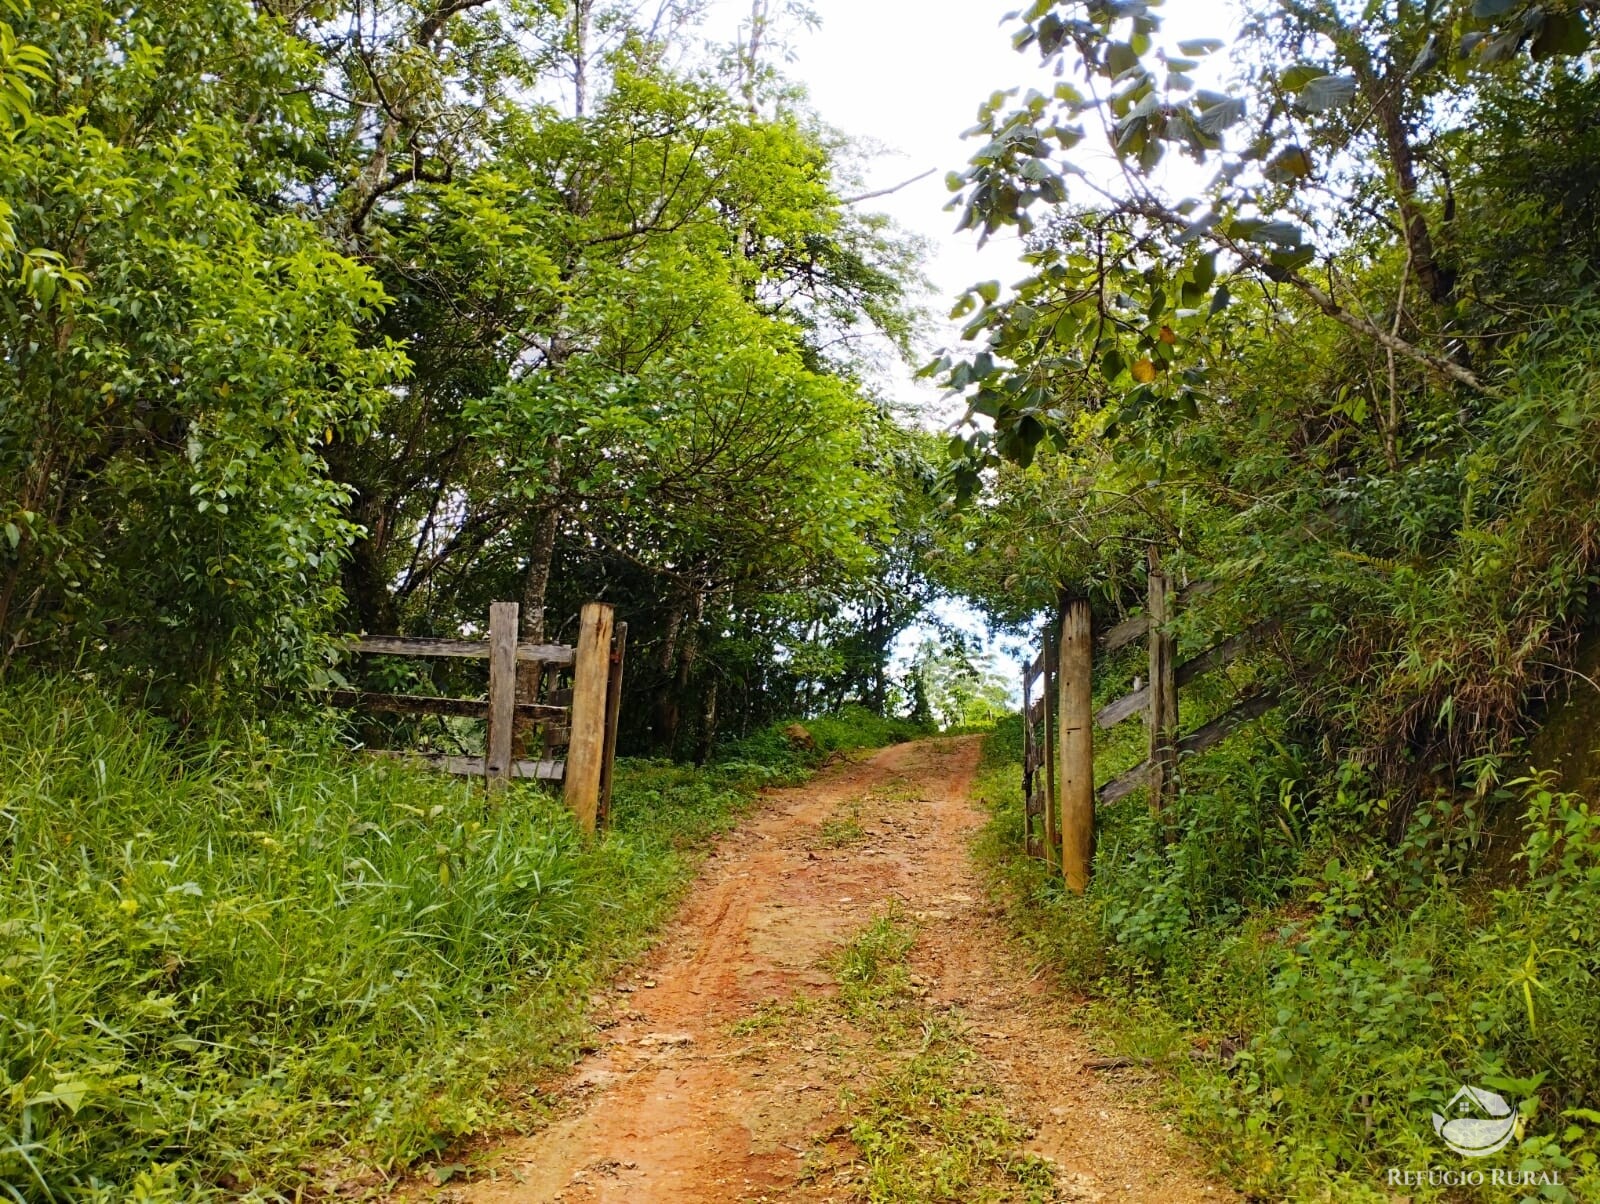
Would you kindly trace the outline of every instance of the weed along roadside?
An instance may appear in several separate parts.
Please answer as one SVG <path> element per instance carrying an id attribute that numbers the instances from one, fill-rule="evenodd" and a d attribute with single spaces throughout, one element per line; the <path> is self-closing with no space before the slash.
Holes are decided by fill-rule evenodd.
<path id="1" fill-rule="evenodd" d="M 731 750 L 730 759 L 702 768 L 634 761 L 618 763 L 611 832 L 582 837 L 558 796 L 514 782 L 495 798 L 422 769 L 352 761 L 313 736 L 288 744 L 176 747 L 160 722 L 117 707 L 82 685 L 23 679 L 0 686 L 0 819 L 4 819 L 0 1061 L 16 1121 L 0 1165 L 19 1198 L 184 1200 L 374 1189 L 396 1170 L 455 1148 L 470 1135 L 538 1118 L 544 1106 L 534 1084 L 566 1067 L 593 1038 L 584 1003 L 616 968 L 645 948 L 681 898 L 709 841 L 749 811 L 761 787 L 803 779 L 828 754 L 904 735 L 894 724 L 846 718 L 811 725 L 818 751 L 799 751 L 775 729 Z"/>
<path id="2" fill-rule="evenodd" d="M 1229 1181 L 1258 1198 L 1278 1200 L 1592 1200 L 1600 1197 L 1595 1144 L 1600 1115 L 1588 1105 L 1596 1076 L 1597 997 L 1592 989 L 1594 877 L 1588 867 L 1600 835 L 1584 801 L 1534 782 L 1521 790 L 1526 870 L 1486 891 L 1454 884 L 1423 869 L 1449 838 L 1424 811 L 1399 846 L 1338 840 L 1331 831 L 1279 824 L 1274 809 L 1292 771 L 1268 727 L 1253 739 L 1240 736 L 1190 764 L 1180 802 L 1192 832 L 1166 853 L 1148 808 L 1103 808 L 1093 883 L 1084 897 L 1067 890 L 1057 869 L 1028 854 L 1021 774 L 1025 735 L 1020 719 L 1001 725 L 986 743 L 977 790 L 992 811 L 978 853 L 1008 922 L 1057 988 L 1083 999 L 1078 1016 L 1105 1056 L 1154 1076 L 1169 1107 Z M 1107 746 L 1105 774 L 1143 755 L 1143 744 L 1131 739 Z"/>

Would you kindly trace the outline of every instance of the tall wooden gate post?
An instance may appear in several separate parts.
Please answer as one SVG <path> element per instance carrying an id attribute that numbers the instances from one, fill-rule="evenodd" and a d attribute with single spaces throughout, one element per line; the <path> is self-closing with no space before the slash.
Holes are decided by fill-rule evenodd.
<path id="1" fill-rule="evenodd" d="M 620 715 L 623 675 L 625 665 L 628 623 L 616 623 L 609 662 L 606 704 L 606 727 L 597 818 L 599 823 L 609 823 L 613 784 L 613 775 Z"/>
<path id="2" fill-rule="evenodd" d="M 1092 615 L 1087 599 L 1072 599 L 1065 602 L 1057 661 L 1060 771 L 1058 775 L 1061 803 L 1062 867 L 1066 886 L 1079 895 L 1088 889 L 1094 846 L 1095 812 L 1093 742 L 1094 719 L 1092 697 L 1093 644 Z"/>
<path id="3" fill-rule="evenodd" d="M 1171 581 L 1161 570 L 1158 553 L 1152 547 L 1149 555 L 1148 600 L 1149 634 L 1149 807 L 1164 833 L 1169 832 L 1172 819 L 1172 805 L 1176 799 L 1179 744 L 1178 692 L 1175 676 L 1175 640 L 1168 630 L 1172 608 Z"/>
<path id="4" fill-rule="evenodd" d="M 564 786 L 565 802 L 586 832 L 595 832 L 604 769 L 607 738 L 607 700 L 614 621 L 613 607 L 599 603 L 588 603 L 582 609 L 575 661 L 570 718 L 571 722 Z"/>
<path id="5" fill-rule="evenodd" d="M 489 703 L 484 768 L 487 785 L 492 790 L 504 784 L 512 776 L 514 731 L 516 722 L 518 633 L 520 606 L 515 603 L 492 603 L 490 613 L 489 684 Z"/>

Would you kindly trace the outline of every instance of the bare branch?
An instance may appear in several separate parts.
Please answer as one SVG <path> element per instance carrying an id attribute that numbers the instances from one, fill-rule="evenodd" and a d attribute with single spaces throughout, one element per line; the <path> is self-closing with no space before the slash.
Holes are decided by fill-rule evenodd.
<path id="1" fill-rule="evenodd" d="M 935 174 L 938 169 L 930 168 L 922 173 L 894 186 L 842 199 L 837 203 L 841 206 L 849 206 L 895 194 Z"/>

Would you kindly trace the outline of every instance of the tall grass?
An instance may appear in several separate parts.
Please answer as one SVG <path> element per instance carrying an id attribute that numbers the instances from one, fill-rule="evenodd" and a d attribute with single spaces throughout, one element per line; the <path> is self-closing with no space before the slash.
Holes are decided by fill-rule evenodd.
<path id="1" fill-rule="evenodd" d="M 534 787 L 515 787 L 492 802 L 472 787 L 402 766 L 345 760 L 324 746 L 179 748 L 158 721 L 119 709 L 78 686 L 38 680 L 0 686 L 0 1199 L 86 1201 L 279 1197 L 303 1184 L 390 1169 L 430 1155 L 526 1106 L 526 1084 L 572 1058 L 586 1035 L 583 1001 L 594 982 L 644 945 L 694 871 L 694 849 L 749 806 L 759 786 L 804 773 L 804 756 L 769 740 L 784 755 L 760 762 L 761 744 L 707 770 L 627 762 L 619 768 L 614 830 L 597 841 L 583 839 L 557 801 Z"/>

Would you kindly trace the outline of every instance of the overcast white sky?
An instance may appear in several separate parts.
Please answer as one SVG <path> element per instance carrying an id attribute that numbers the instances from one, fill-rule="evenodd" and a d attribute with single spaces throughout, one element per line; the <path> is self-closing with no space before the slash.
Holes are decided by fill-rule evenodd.
<path id="1" fill-rule="evenodd" d="M 942 316 L 962 290 L 987 278 L 1009 283 L 1020 277 L 1013 241 L 997 240 L 980 253 L 975 235 L 953 233 L 956 216 L 943 208 L 950 201 L 944 174 L 964 167 L 970 148 L 960 135 L 975 123 L 979 103 L 996 89 L 1036 86 L 1048 92 L 1054 77 L 1038 67 L 1037 50 L 1018 54 L 1009 44 L 1014 23 L 1002 19 L 1024 0 L 809 0 L 823 21 L 818 29 L 789 36 L 795 58 L 785 72 L 806 85 L 821 118 L 864 143 L 882 148 L 869 162 L 869 188 L 889 187 L 932 168 L 936 174 L 891 196 L 868 203 L 934 245 L 927 271 L 937 292 L 934 308 Z M 1194 37 L 1226 37 L 1234 25 L 1234 0 L 1170 0 L 1163 10 L 1164 38 L 1172 42 Z M 750 9 L 749 0 L 711 0 L 707 34 L 727 42 Z M 1086 151 L 1078 166 L 1111 171 L 1109 152 Z"/>
<path id="2" fill-rule="evenodd" d="M 994 278 L 1008 284 L 1023 276 L 1013 240 L 996 239 L 980 252 L 974 234 L 954 234 L 956 215 L 944 210 L 951 197 L 943 177 L 964 166 L 970 149 L 960 135 L 975 123 L 979 104 L 995 89 L 1038 87 L 1048 92 L 1054 77 L 1040 69 L 1036 50 L 1018 54 L 1010 45 L 1012 22 L 1002 22 L 1007 13 L 1023 6 L 1025 0 L 809 0 L 823 22 L 818 29 L 789 34 L 795 60 L 784 67 L 787 75 L 805 84 L 822 119 L 862 142 L 880 148 L 868 163 L 868 188 L 890 187 L 932 168 L 934 176 L 870 204 L 931 243 L 932 253 L 926 271 L 936 291 L 930 306 L 942 318 L 960 293 L 977 282 Z M 1236 23 L 1234 0 L 1169 0 L 1163 11 L 1165 41 L 1228 36 Z M 750 10 L 749 0 L 711 0 L 705 33 L 718 42 L 729 43 Z M 907 370 L 891 386 L 898 400 L 919 405 L 931 426 L 949 419 L 936 390 L 913 382 Z M 1016 649 L 995 642 L 972 611 L 960 606 L 945 609 L 945 617 L 972 632 L 1005 661 L 1020 665 Z M 924 633 L 913 630 L 902 642 L 901 655 L 907 655 Z M 1096 152 L 1087 152 L 1078 165 L 1094 172 Z M 1111 171 L 1109 152 L 1101 152 L 1101 169 Z"/>

